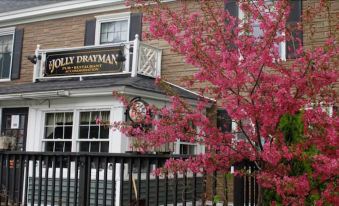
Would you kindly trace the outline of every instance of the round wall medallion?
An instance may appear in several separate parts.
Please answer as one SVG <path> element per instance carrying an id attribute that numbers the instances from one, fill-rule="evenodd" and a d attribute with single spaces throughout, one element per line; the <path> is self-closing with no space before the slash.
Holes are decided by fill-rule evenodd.
<path id="1" fill-rule="evenodd" d="M 127 113 L 130 120 L 134 122 L 139 122 L 145 119 L 147 114 L 147 106 L 148 104 L 144 101 L 139 98 L 131 101 L 128 108 L 128 113 Z"/>

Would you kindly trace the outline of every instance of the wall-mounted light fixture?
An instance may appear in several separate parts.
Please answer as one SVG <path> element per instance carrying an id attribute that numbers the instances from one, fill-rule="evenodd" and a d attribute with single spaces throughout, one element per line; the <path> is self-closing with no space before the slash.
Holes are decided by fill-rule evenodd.
<path id="1" fill-rule="evenodd" d="M 28 58 L 26 59 L 31 60 L 29 61 L 33 64 L 36 64 L 37 60 L 41 60 L 41 55 L 35 56 L 37 55 L 31 55 L 26 57 Z"/>

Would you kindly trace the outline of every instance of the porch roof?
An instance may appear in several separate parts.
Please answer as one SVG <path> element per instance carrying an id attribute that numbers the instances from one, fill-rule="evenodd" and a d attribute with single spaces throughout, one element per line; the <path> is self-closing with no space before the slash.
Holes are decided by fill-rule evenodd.
<path id="1" fill-rule="evenodd" d="M 81 81 L 77 78 L 73 78 L 49 80 L 41 81 L 34 83 L 28 83 L 0 88 L 0 101 L 1 99 L 1 95 L 20 94 L 40 92 L 67 90 L 87 89 L 104 88 L 124 86 L 129 87 L 140 90 L 166 95 L 166 91 L 161 87 L 156 84 L 156 79 L 147 76 L 139 75 L 135 77 L 131 77 L 130 74 L 123 74 L 121 75 L 104 76 L 96 77 L 83 77 Z M 172 93 L 173 92 L 181 97 L 190 99 L 194 100 L 198 100 L 201 96 L 195 93 L 175 85 L 167 83 L 165 83 L 170 89 Z"/>

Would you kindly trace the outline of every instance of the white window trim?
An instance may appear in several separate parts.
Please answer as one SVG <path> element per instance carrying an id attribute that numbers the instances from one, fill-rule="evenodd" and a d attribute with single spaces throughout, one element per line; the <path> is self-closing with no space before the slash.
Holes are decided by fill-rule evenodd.
<path id="1" fill-rule="evenodd" d="M 44 138 L 45 132 L 45 128 L 46 114 L 49 113 L 63 113 L 72 112 L 73 114 L 72 136 L 71 139 L 67 139 L 66 141 L 72 142 L 71 151 L 72 152 L 79 152 L 80 148 L 79 147 L 79 142 L 82 140 L 79 140 L 79 123 L 80 113 L 83 112 L 107 111 L 110 113 L 109 121 L 113 123 L 113 118 L 114 110 L 111 108 L 107 107 L 103 107 L 101 108 L 92 108 L 81 109 L 79 108 L 75 109 L 71 109 L 49 110 L 44 110 L 43 109 L 41 119 L 42 117 L 41 125 L 39 126 L 40 130 L 40 151 L 45 151 L 45 142 L 51 141 L 55 141 L 54 140 L 46 139 Z M 111 129 L 109 129 L 109 136 L 107 140 L 105 140 L 109 142 L 109 148 L 108 153 L 111 153 L 112 150 L 113 134 Z"/>
<path id="2" fill-rule="evenodd" d="M 100 40 L 101 24 L 104 23 L 110 22 L 127 20 L 128 21 L 127 30 L 128 28 L 127 35 L 127 42 L 129 41 L 130 23 L 130 12 L 126 12 L 122 13 L 112 14 L 107 15 L 103 15 L 97 16 L 95 17 L 97 21 L 96 21 L 95 40 L 95 45 L 100 45 Z M 122 42 L 120 43 L 124 43 L 126 42 Z M 106 45 L 110 43 L 105 44 Z"/>
<path id="3" fill-rule="evenodd" d="M 75 128 L 74 129 L 75 112 L 77 111 L 73 110 L 48 110 L 42 112 L 42 119 L 40 127 L 41 129 L 40 135 L 41 135 L 40 147 L 41 149 L 39 150 L 45 152 L 45 143 L 48 142 L 57 142 L 58 141 L 71 142 L 71 151 L 73 151 L 73 147 L 75 138 L 75 132 L 74 134 Z M 48 114 L 49 113 L 54 113 L 52 114 L 59 113 L 73 113 L 73 117 L 72 134 L 71 139 L 56 139 L 58 140 L 54 139 L 45 139 L 45 130 L 46 124 L 45 126 L 46 120 L 46 114 Z"/>
<path id="4" fill-rule="evenodd" d="M 76 127 L 75 144 L 75 152 L 80 152 L 80 142 L 108 142 L 109 146 L 108 151 L 109 154 L 111 151 L 111 139 L 112 141 L 111 134 L 111 129 L 109 129 L 108 138 L 106 139 L 81 139 L 79 138 L 80 128 L 80 113 L 83 112 L 109 112 L 109 121 L 112 122 L 112 113 L 111 109 L 88 109 L 84 110 L 76 110 L 76 122 L 72 125 Z M 73 145 L 72 148 L 73 150 Z"/>
<path id="5" fill-rule="evenodd" d="M 12 35 L 12 52 L 10 65 L 9 78 L 4 79 L 0 79 L 0 82 L 6 82 L 11 81 L 12 68 L 13 58 L 14 48 L 15 32 L 15 27 L 7 27 L 9 28 L 4 28 L 0 29 L 0 36 L 11 35 Z"/>

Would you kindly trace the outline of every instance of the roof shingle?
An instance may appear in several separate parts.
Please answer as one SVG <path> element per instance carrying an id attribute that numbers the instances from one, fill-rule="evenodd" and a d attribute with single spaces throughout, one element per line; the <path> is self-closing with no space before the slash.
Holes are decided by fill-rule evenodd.
<path id="1" fill-rule="evenodd" d="M 60 79 L 56 80 L 41 81 L 36 83 L 29 83 L 0 88 L 0 95 L 14 94 L 29 93 L 49 91 L 80 89 L 101 88 L 112 87 L 125 86 L 146 91 L 153 92 L 161 94 L 166 94 L 165 90 L 155 84 L 155 80 L 156 79 L 140 75 L 136 77 L 131 77 L 129 73 L 125 75 L 106 76 L 96 77 L 84 77 L 82 81 L 79 81 L 79 78 Z M 197 100 L 200 96 L 181 88 L 171 85 L 167 85 L 172 89 L 171 91 L 180 96 L 185 98 Z"/>
<path id="2" fill-rule="evenodd" d="M 18 10 L 23 9 L 27 9 L 32 8 L 38 6 L 42 6 L 50 4 L 61 3 L 61 2 L 65 2 L 68 0 L 0 0 L 0 13 L 3 13 Z"/>

